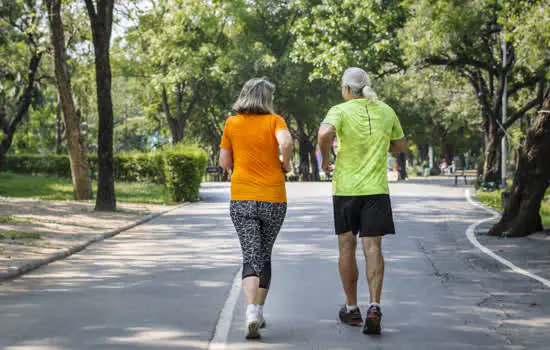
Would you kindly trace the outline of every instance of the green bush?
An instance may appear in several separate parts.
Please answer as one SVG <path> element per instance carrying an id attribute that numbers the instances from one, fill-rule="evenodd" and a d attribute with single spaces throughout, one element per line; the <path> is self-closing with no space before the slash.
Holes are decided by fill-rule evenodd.
<path id="1" fill-rule="evenodd" d="M 194 201 L 198 200 L 198 193 L 207 163 L 207 154 L 202 149 L 181 145 L 170 150 L 160 151 L 152 153 L 122 153 L 114 156 L 114 171 L 115 181 L 120 182 L 157 184 L 166 185 L 172 200 L 178 202 L 183 200 Z M 51 175 L 63 178 L 71 178 L 70 162 L 68 155 L 11 155 L 6 157 L 3 170 L 14 173 L 32 175 Z M 89 155 L 88 159 L 93 178 L 97 180 L 98 168 L 98 155 Z"/>
<path id="2" fill-rule="evenodd" d="M 9 171 L 15 173 L 20 173 L 36 175 L 53 175 L 61 177 L 70 177 L 71 170 L 70 169 L 70 162 L 68 156 L 64 155 L 48 155 L 26 154 L 13 156 L 7 156 L 4 161 L 3 170 Z"/>
<path id="3" fill-rule="evenodd" d="M 204 176 L 208 158 L 205 151 L 198 148 L 186 146 L 177 146 L 165 152 L 165 176 L 167 188 L 172 200 L 176 202 L 187 201 L 197 201 L 199 198 L 199 191 L 201 180 Z"/>
<path id="4" fill-rule="evenodd" d="M 163 155 L 160 151 L 153 153 L 136 153 L 118 154 L 114 156 L 114 172 L 115 180 L 121 182 L 140 182 L 158 184 L 164 184 L 164 164 Z M 68 155 L 38 155 L 32 154 L 24 155 L 11 155 L 6 157 L 3 170 L 21 174 L 42 175 L 50 175 L 69 178 L 71 177 L 70 161 Z M 94 178 L 97 178 L 98 168 L 98 159 L 97 155 L 90 154 L 87 159 Z"/>

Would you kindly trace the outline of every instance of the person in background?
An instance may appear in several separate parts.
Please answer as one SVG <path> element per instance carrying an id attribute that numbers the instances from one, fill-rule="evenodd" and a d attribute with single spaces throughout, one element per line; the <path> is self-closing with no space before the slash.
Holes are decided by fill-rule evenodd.
<path id="1" fill-rule="evenodd" d="M 246 339 L 260 338 L 260 329 L 265 326 L 263 310 L 271 282 L 271 256 L 273 246 L 286 216 L 287 203 L 284 173 L 290 172 L 292 168 L 292 137 L 283 118 L 273 112 L 272 102 L 275 86 L 267 80 L 258 78 L 247 81 L 233 107 L 237 114 L 226 121 L 222 138 L 219 162 L 224 169 L 232 168 L 230 214 L 239 238 L 243 256 L 242 283 L 247 306 L 246 317 Z"/>
<path id="2" fill-rule="evenodd" d="M 363 323 L 357 300 L 358 269 L 355 255 L 358 235 L 362 240 L 363 249 L 366 259 L 367 277 L 370 295 L 370 301 L 363 329 L 364 334 L 379 334 L 381 330 L 381 298 L 384 273 L 384 259 L 382 253 L 382 237 L 395 231 L 388 185 L 387 168 L 388 152 L 406 152 L 406 140 L 400 123 L 392 108 L 379 100 L 371 85 L 367 72 L 359 68 L 349 68 L 344 73 L 342 80 L 342 96 L 347 101 L 330 109 L 319 130 L 318 139 L 322 155 L 322 168 L 328 175 L 332 171 L 330 163 L 330 148 L 333 139 L 337 134 L 340 147 L 334 171 L 333 184 L 333 201 L 335 228 L 338 239 L 339 253 L 339 271 L 347 301 L 339 311 L 340 320 L 345 324 L 357 326 Z"/>

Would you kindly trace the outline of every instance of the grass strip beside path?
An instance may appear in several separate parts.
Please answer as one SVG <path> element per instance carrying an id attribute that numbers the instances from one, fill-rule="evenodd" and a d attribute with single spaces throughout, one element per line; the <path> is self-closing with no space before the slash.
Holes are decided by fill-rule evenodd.
<path id="1" fill-rule="evenodd" d="M 9 239 L 13 240 L 18 239 L 41 239 L 41 235 L 37 233 L 30 233 L 14 231 L 0 231 L 0 239 Z"/>
<path id="2" fill-rule="evenodd" d="M 60 178 L 49 176 L 34 176 L 0 172 L 0 196 L 23 198 L 33 198 L 47 200 L 73 200 L 73 189 L 71 179 Z M 116 183 L 115 186 L 117 201 L 132 203 L 165 204 L 170 204 L 169 197 L 163 185 L 148 184 L 142 183 Z M 98 184 L 94 181 L 92 185 L 94 189 L 94 195 Z"/>
<path id="3" fill-rule="evenodd" d="M 481 190 L 477 190 L 477 199 L 483 203 L 489 206 L 498 210 L 502 210 L 501 195 L 502 191 L 485 192 Z M 541 208 L 540 212 L 542 219 L 544 227 L 550 227 L 550 188 L 546 193 L 545 197 L 541 204 Z"/>

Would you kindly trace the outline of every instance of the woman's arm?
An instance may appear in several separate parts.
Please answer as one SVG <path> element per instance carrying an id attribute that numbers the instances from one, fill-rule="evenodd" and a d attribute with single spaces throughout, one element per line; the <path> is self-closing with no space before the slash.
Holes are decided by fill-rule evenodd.
<path id="1" fill-rule="evenodd" d="M 287 173 L 291 171 L 292 169 L 291 163 L 292 159 L 293 147 L 292 137 L 290 133 L 287 129 L 281 129 L 276 132 L 276 136 L 283 158 L 283 170 Z"/>
<path id="2" fill-rule="evenodd" d="M 220 166 L 225 169 L 229 169 L 233 167 L 233 159 L 232 150 L 223 148 L 220 149 L 219 162 Z"/>

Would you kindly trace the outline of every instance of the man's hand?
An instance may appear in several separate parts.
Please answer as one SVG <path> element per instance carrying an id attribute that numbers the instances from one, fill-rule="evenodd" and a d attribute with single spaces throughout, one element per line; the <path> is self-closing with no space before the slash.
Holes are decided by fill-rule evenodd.
<path id="1" fill-rule="evenodd" d="M 336 130 L 334 126 L 329 124 L 322 124 L 319 130 L 318 137 L 318 141 L 320 149 L 322 156 L 322 163 L 321 165 L 323 170 L 327 176 L 331 176 L 333 169 L 332 165 L 330 163 L 330 152 L 334 138 L 336 134 Z"/>
<path id="2" fill-rule="evenodd" d="M 329 160 L 322 160 L 322 168 L 326 175 L 330 177 L 334 169 L 332 164 L 330 164 Z"/>

